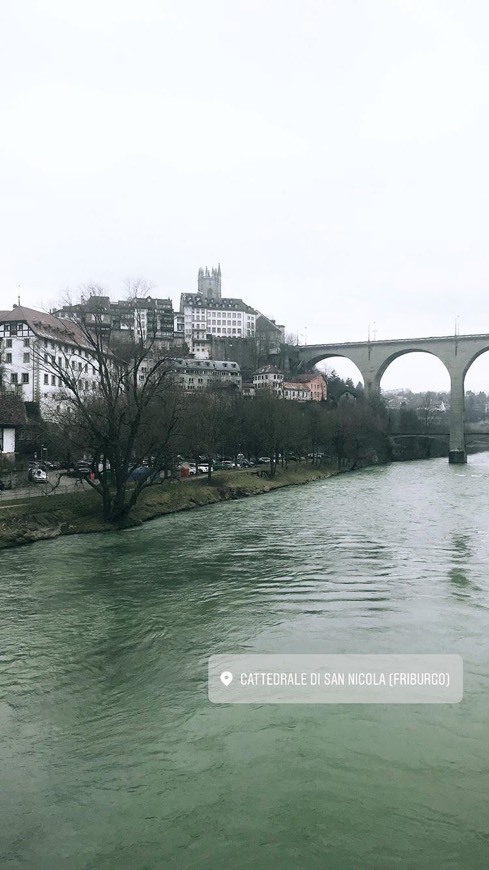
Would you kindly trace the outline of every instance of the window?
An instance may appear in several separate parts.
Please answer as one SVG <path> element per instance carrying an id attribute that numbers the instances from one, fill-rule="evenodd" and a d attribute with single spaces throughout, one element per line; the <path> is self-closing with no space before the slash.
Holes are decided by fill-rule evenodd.
<path id="1" fill-rule="evenodd" d="M 8 348 L 12 348 L 12 339 L 7 339 L 6 342 L 6 347 Z"/>
<path id="2" fill-rule="evenodd" d="M 23 343 L 24 347 L 29 347 L 30 345 L 30 340 L 29 338 L 25 338 Z"/>
<path id="3" fill-rule="evenodd" d="M 22 383 L 24 384 L 28 384 L 29 382 L 29 373 L 22 373 Z"/>
<path id="4" fill-rule="evenodd" d="M 11 383 L 16 385 L 18 382 L 18 377 L 17 373 L 11 373 Z"/>
<path id="5" fill-rule="evenodd" d="M 6 353 L 6 363 L 12 363 L 12 353 Z"/>
<path id="6" fill-rule="evenodd" d="M 56 378 L 53 374 L 51 377 L 51 385 L 54 386 L 56 385 Z"/>
<path id="7" fill-rule="evenodd" d="M 23 360 L 24 364 L 26 364 L 30 363 L 30 353 L 28 352 L 23 354 Z"/>
<path id="8" fill-rule="evenodd" d="M 49 378 L 48 374 L 44 374 L 44 385 L 48 385 L 49 383 Z"/>

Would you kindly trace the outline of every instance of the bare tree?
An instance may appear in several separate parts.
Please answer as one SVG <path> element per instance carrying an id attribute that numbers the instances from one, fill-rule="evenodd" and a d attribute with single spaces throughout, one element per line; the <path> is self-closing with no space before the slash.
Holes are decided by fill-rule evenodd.
<path id="1" fill-rule="evenodd" d="M 66 350 L 57 356 L 43 354 L 43 368 L 55 376 L 60 387 L 60 409 L 53 417 L 64 429 L 74 446 L 90 450 L 95 478 L 87 482 L 101 497 L 104 520 L 115 523 L 124 521 L 144 489 L 160 480 L 160 470 L 165 467 L 171 442 L 177 431 L 181 404 L 181 392 L 171 375 L 171 361 L 160 352 L 154 333 L 145 335 L 137 328 L 122 340 L 119 331 L 113 330 L 103 305 L 97 305 L 100 288 L 90 288 L 93 292 L 72 309 L 72 324 L 68 323 L 71 350 Z M 136 469 L 142 469 L 134 483 L 127 480 Z M 147 474 L 141 467 L 145 461 L 149 464 Z"/>

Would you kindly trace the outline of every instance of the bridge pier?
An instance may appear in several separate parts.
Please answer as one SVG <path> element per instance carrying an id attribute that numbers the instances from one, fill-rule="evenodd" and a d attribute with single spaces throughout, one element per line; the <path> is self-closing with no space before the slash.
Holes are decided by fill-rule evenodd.
<path id="1" fill-rule="evenodd" d="M 467 462 L 464 425 L 465 409 L 464 381 L 465 377 L 463 370 L 458 366 L 455 371 L 450 366 L 451 390 L 450 425 L 449 456 L 449 464 L 463 464 Z"/>

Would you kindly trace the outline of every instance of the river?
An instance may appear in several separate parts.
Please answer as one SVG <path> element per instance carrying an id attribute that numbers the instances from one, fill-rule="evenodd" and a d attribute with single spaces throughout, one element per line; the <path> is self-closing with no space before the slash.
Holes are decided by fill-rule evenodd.
<path id="1" fill-rule="evenodd" d="M 393 464 L 248 499 L 161 518 L 136 529 L 114 534 L 66 537 L 1 553 L 0 575 L 0 867 L 4 870 L 246 870 L 339 870 L 393 868 L 486 868 L 489 863 L 488 765 L 489 701 L 489 454 L 476 454 L 466 466 L 448 466 L 446 460 Z M 207 698 L 206 667 L 211 653 L 458 653 L 465 659 L 465 700 L 454 705 L 211 705 Z"/>

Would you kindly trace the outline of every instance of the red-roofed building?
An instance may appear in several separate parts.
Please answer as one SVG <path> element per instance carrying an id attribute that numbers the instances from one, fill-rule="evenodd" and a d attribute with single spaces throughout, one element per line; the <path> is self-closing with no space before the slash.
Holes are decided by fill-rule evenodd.
<path id="1" fill-rule="evenodd" d="M 327 399 L 327 381 L 325 376 L 321 372 L 313 371 L 313 372 L 301 374 L 296 376 L 291 379 L 294 383 L 303 385 L 309 389 L 311 393 L 311 397 L 313 401 L 321 401 Z"/>

